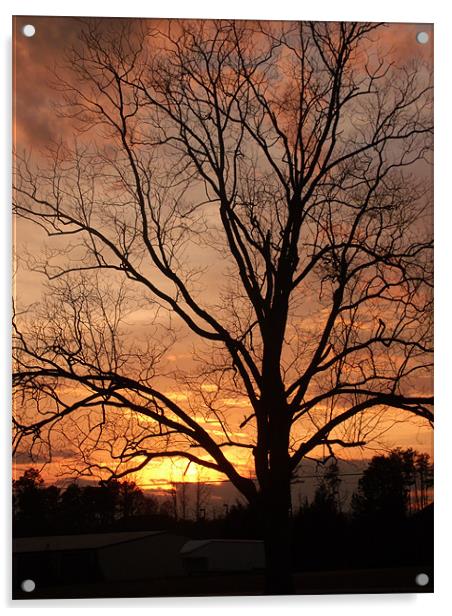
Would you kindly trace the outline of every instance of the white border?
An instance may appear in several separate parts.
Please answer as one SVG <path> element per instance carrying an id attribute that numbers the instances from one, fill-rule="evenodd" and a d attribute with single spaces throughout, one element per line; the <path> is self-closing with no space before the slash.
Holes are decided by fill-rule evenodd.
<path id="1" fill-rule="evenodd" d="M 126 4 L 85 0 L 64 4 L 61 0 L 19 1 L 6 0 L 2 4 L 0 21 L 2 61 L 2 84 L 0 100 L 3 133 L 0 170 L 2 183 L 0 257 L 0 287 L 2 291 L 0 339 L 0 391 L 2 395 L 2 442 L 3 470 L 0 488 L 0 501 L 5 515 L 1 515 L 3 535 L 0 568 L 1 606 L 20 614 L 31 608 L 43 614 L 52 608 L 104 613 L 108 610 L 130 608 L 168 614 L 183 612 L 184 616 L 215 611 L 218 615 L 257 608 L 268 615 L 278 608 L 298 613 L 332 614 L 336 616 L 379 615 L 384 610 L 395 609 L 400 614 L 425 616 L 427 612 L 437 615 L 450 612 L 450 600 L 452 485 L 450 479 L 452 463 L 447 457 L 452 432 L 449 385 L 451 381 L 451 284 L 452 207 L 450 193 L 451 130 L 450 109 L 452 98 L 451 76 L 452 48 L 450 4 L 442 0 L 411 1 L 377 0 L 372 4 L 361 0 L 323 0 L 319 2 L 303 2 L 299 0 L 281 0 L 264 3 L 257 0 L 231 0 L 214 3 L 210 0 L 158 2 L 129 0 Z M 10 487 L 11 473 L 9 433 L 10 395 L 10 332 L 9 327 L 11 226 L 10 222 L 11 78 L 11 14 L 22 15 L 73 15 L 165 17 L 193 17 L 340 20 L 357 20 L 435 23 L 435 225 L 436 247 L 435 269 L 436 327 L 435 385 L 437 416 L 435 443 L 436 484 L 435 595 L 357 595 L 353 596 L 229 598 L 177 599 L 141 599 L 10 602 Z"/>

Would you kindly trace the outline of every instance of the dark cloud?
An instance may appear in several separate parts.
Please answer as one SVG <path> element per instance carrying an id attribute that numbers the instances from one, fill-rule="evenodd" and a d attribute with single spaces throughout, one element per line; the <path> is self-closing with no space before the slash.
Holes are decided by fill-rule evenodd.
<path id="1" fill-rule="evenodd" d="M 52 86 L 52 71 L 55 67 L 64 65 L 65 50 L 74 45 L 79 44 L 79 36 L 83 26 L 82 18 L 75 17 L 19 16 L 14 18 L 14 72 L 15 144 L 17 148 L 42 147 L 52 140 L 59 140 L 61 137 L 71 135 L 73 131 L 69 121 L 57 118 L 54 107 L 59 95 Z M 378 40 L 395 58 L 404 62 L 417 57 L 431 62 L 433 50 L 433 28 L 431 24 L 391 24 L 378 31 Z M 31 22 L 36 27 L 36 34 L 29 39 L 22 34 L 23 26 Z M 425 46 L 416 42 L 416 33 L 422 30 L 430 34 L 430 40 Z M 108 27 L 123 20 L 105 18 L 104 25 Z"/>
<path id="2" fill-rule="evenodd" d="M 17 465 L 22 465 L 45 464 L 49 462 L 49 457 L 43 453 L 37 453 L 32 455 L 27 451 L 16 452 L 14 456 L 14 463 Z M 67 449 L 52 449 L 52 462 L 57 462 L 63 460 L 75 459 L 75 452 Z"/>
<path id="3" fill-rule="evenodd" d="M 57 97 L 51 82 L 53 69 L 62 64 L 65 49 L 76 42 L 81 28 L 81 23 L 77 18 L 43 17 L 15 17 L 14 22 L 14 98 L 15 144 L 17 148 L 41 147 L 51 140 L 58 140 L 63 130 L 69 130 L 69 126 L 60 120 L 56 121 L 54 105 Z M 36 29 L 35 35 L 29 39 L 22 34 L 23 25 L 32 23 Z"/>

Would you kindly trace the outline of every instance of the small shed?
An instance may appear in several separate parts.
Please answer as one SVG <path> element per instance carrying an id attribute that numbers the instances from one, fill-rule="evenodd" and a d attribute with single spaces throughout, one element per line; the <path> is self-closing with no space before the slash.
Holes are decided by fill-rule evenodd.
<path id="1" fill-rule="evenodd" d="M 43 585 L 70 584 L 85 582 L 135 580 L 183 575 L 184 571 L 179 553 L 181 548 L 187 541 L 186 537 L 163 531 L 143 531 L 141 532 L 122 532 L 56 536 L 16 538 L 13 542 L 13 573 L 15 580 L 32 579 Z"/>
<path id="2" fill-rule="evenodd" d="M 190 574 L 206 572 L 230 572 L 249 571 L 263 569 L 265 565 L 264 546 L 263 541 L 255 540 L 228 540 L 208 539 L 206 540 L 189 540 L 182 548 L 180 553 L 185 571 Z"/>

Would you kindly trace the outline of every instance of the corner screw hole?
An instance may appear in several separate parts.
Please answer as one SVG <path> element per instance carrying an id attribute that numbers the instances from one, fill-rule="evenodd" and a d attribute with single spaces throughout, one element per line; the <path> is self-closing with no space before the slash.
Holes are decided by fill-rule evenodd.
<path id="1" fill-rule="evenodd" d="M 29 593 L 34 591 L 36 587 L 36 585 L 34 581 L 30 579 L 27 579 L 21 582 L 21 589 L 25 592 Z"/>
<path id="2" fill-rule="evenodd" d="M 417 33 L 416 38 L 417 42 L 421 44 L 426 44 L 429 40 L 429 35 L 427 32 L 423 31 Z"/>
<path id="3" fill-rule="evenodd" d="M 422 587 L 427 585 L 429 582 L 429 577 L 427 574 L 423 573 L 420 573 L 416 576 L 415 581 L 417 585 Z"/>
<path id="4" fill-rule="evenodd" d="M 36 31 L 35 27 L 31 24 L 25 24 L 22 29 L 22 33 L 25 37 L 30 38 L 34 36 L 36 32 Z"/>

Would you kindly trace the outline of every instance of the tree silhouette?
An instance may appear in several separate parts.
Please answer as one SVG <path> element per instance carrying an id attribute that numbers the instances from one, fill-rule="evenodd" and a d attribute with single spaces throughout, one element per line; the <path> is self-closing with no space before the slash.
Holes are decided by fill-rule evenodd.
<path id="1" fill-rule="evenodd" d="M 430 456 L 425 453 L 415 454 L 415 472 L 414 497 L 415 507 L 418 509 L 422 509 L 426 507 L 429 502 L 429 492 L 433 486 L 433 465 L 430 461 Z"/>
<path id="2" fill-rule="evenodd" d="M 385 455 L 373 457 L 368 467 L 364 472 L 359 482 L 358 491 L 353 495 L 352 506 L 355 515 L 362 516 L 369 516 L 375 519 L 383 520 L 387 518 L 403 518 L 410 512 L 411 502 L 411 491 L 417 491 L 418 483 L 423 484 L 426 473 L 431 477 L 432 469 L 428 461 L 429 456 L 425 454 L 419 454 L 411 449 L 403 450 L 398 448 Z M 415 497 L 415 503 L 423 508 L 427 503 L 427 498 L 424 487 L 422 491 L 423 497 Z"/>
<path id="3" fill-rule="evenodd" d="M 341 509 L 340 486 L 342 481 L 340 477 L 337 461 L 335 460 L 326 467 L 320 482 L 315 492 L 312 506 L 314 510 L 323 511 L 328 511 L 334 514 L 340 513 Z"/>
<path id="4" fill-rule="evenodd" d="M 32 519 L 39 510 L 42 501 L 41 494 L 44 482 L 39 471 L 34 468 L 28 468 L 19 479 L 13 480 L 13 504 L 14 510 L 22 517 Z"/>
<path id="5" fill-rule="evenodd" d="M 353 527 L 355 536 L 362 538 L 354 550 L 363 562 L 379 566 L 412 562 L 432 566 L 433 524 L 432 512 L 425 507 L 428 501 L 425 494 L 425 503 L 422 509 L 419 488 L 420 480 L 417 460 L 421 460 L 422 467 L 428 459 L 428 455 L 420 454 L 412 449 L 403 449 L 397 448 L 385 455 L 374 456 L 360 479 L 357 492 L 352 496 Z M 367 552 L 362 554 L 364 544 Z"/>
<path id="6" fill-rule="evenodd" d="M 15 446 L 51 444 L 66 433 L 81 456 L 75 470 L 121 477 L 158 459 L 177 458 L 224 474 L 263 517 L 268 592 L 290 592 L 290 480 L 301 460 L 319 450 L 361 446 L 375 436 L 382 418 L 395 411 L 431 422 L 431 285 L 430 188 L 425 178 L 431 144 L 431 86 L 421 65 L 398 66 L 378 51 L 379 24 L 351 23 L 165 22 L 106 21 L 87 21 L 55 84 L 63 99 L 59 109 L 80 133 L 73 143 L 65 140 L 49 149 L 49 165 L 18 155 L 15 172 L 14 205 L 17 215 L 40 226 L 49 235 L 50 249 L 29 259 L 29 265 L 49 279 L 43 306 L 19 311 L 15 323 Z M 169 357 L 184 336 L 194 345 L 193 361 L 171 368 Z M 246 452 L 253 459 L 255 479 L 242 472 L 234 456 Z M 128 319 L 140 309 L 147 325 L 134 335 Z"/>
<path id="7" fill-rule="evenodd" d="M 145 497 L 141 489 L 132 481 L 123 481 L 120 483 L 119 496 L 119 505 L 118 503 L 119 514 L 121 518 L 129 518 L 143 513 L 147 510 L 149 510 Z"/>
<path id="8" fill-rule="evenodd" d="M 68 532 L 69 528 L 73 532 L 82 532 L 86 530 L 87 512 L 83 496 L 83 489 L 77 483 L 70 483 L 62 493 L 60 497 L 59 510 L 61 522 L 64 532 Z"/>
<path id="9" fill-rule="evenodd" d="M 197 479 L 195 488 L 194 509 L 194 516 L 196 521 L 202 520 L 206 518 L 206 509 L 211 492 L 209 485 L 205 483 L 202 479 L 202 474 L 198 471 L 197 475 Z"/>
<path id="10" fill-rule="evenodd" d="M 13 498 L 14 526 L 20 525 L 25 528 L 28 528 L 31 534 L 40 524 L 47 528 L 51 525 L 52 517 L 58 505 L 60 491 L 58 487 L 54 486 L 45 486 L 44 481 L 38 469 L 34 468 L 30 468 L 25 471 L 21 477 L 13 481 L 12 490 Z"/>
<path id="11" fill-rule="evenodd" d="M 294 556 L 295 567 L 307 570 L 325 569 L 330 570 L 340 566 L 348 558 L 354 541 L 349 535 L 346 517 L 342 512 L 342 501 L 340 491 L 342 480 L 340 476 L 337 460 L 334 459 L 326 463 L 318 477 L 318 484 L 310 503 L 306 497 L 305 503 L 301 503 L 293 518 L 293 540 L 295 545 Z"/>
<path id="12" fill-rule="evenodd" d="M 62 489 L 54 485 L 45 485 L 40 473 L 36 468 L 28 468 L 19 479 L 13 481 L 13 517 L 15 534 L 60 534 L 102 531 L 115 528 L 125 529 L 132 518 L 138 519 L 142 516 L 148 517 L 148 523 L 152 523 L 152 516 L 157 513 L 157 501 L 151 496 L 147 497 L 133 481 L 116 481 L 100 482 L 96 485 L 79 485 L 73 482 Z"/>

